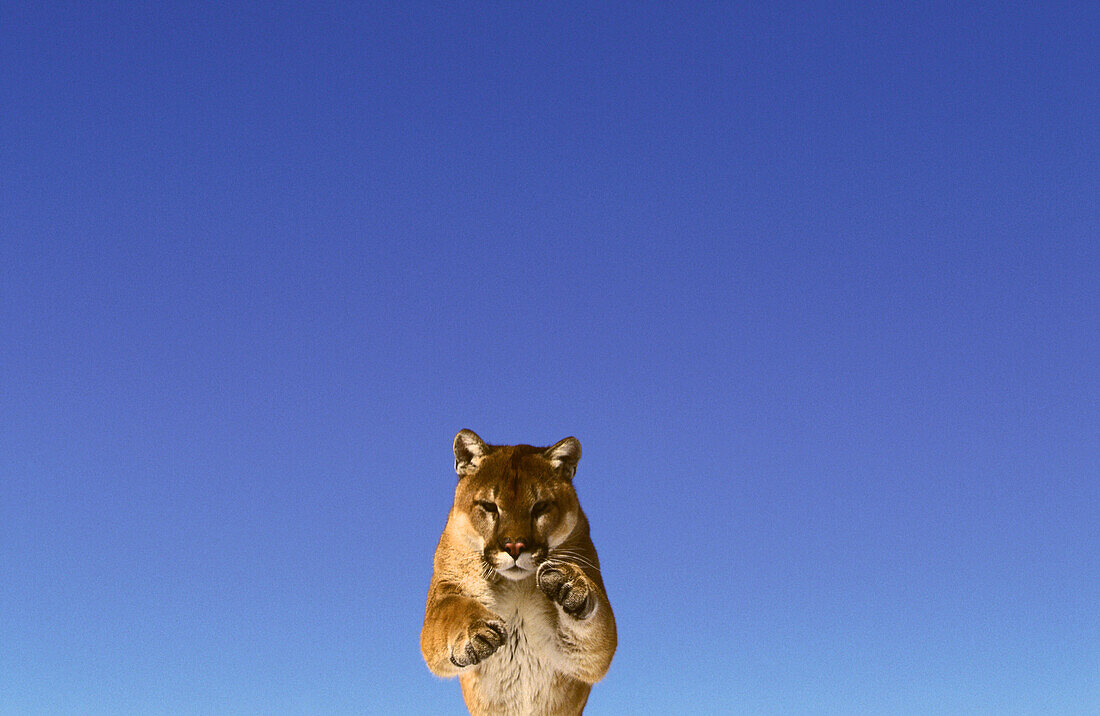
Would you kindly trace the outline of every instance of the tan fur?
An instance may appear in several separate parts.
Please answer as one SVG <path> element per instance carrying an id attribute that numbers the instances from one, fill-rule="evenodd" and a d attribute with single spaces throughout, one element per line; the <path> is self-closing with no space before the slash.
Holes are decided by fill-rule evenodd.
<path id="1" fill-rule="evenodd" d="M 617 644 L 614 618 L 603 584 L 597 555 L 571 481 L 580 455 L 580 443 L 570 437 L 549 448 L 487 445 L 471 431 L 463 430 L 455 439 L 456 470 L 460 477 L 450 515 L 436 551 L 421 640 L 422 655 L 431 671 L 441 677 L 458 676 L 467 707 L 473 716 L 581 714 L 592 686 L 606 674 Z M 525 545 L 516 557 L 519 542 Z"/>

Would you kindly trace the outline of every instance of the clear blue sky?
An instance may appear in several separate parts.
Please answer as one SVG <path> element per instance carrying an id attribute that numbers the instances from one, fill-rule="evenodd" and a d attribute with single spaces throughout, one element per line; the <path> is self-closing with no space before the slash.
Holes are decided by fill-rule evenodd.
<path id="1" fill-rule="evenodd" d="M 619 625 L 620 647 L 608 679 L 593 692 L 589 713 L 1075 713 L 1100 712 L 1100 5 L 1091 2 L 670 4 L 516 3 L 2 3 L 0 25 L 0 713 L 463 713 L 457 683 L 435 680 L 420 661 L 418 637 L 433 551 L 453 494 L 451 438 L 468 426 L 491 442 L 547 444 L 575 434 L 585 447 L 575 484 L 590 518 Z"/>

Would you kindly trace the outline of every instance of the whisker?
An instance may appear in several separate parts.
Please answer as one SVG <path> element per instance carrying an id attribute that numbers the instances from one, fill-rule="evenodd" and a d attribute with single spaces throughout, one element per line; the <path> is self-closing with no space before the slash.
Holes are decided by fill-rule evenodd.
<path id="1" fill-rule="evenodd" d="M 600 569 L 598 565 L 580 556 L 575 555 L 571 557 L 573 560 L 575 562 L 591 568 L 598 571 Z"/>
<path id="2" fill-rule="evenodd" d="M 580 559 L 588 559 L 586 555 L 576 550 L 564 549 L 554 550 L 556 554 L 568 555 Z"/>
<path id="3" fill-rule="evenodd" d="M 566 549 L 558 549 L 553 551 L 549 556 L 550 559 L 561 557 L 566 558 L 563 560 L 559 559 L 558 561 L 570 561 L 589 568 L 597 572 L 601 572 L 600 567 L 592 562 L 585 556 L 575 551 Z"/>

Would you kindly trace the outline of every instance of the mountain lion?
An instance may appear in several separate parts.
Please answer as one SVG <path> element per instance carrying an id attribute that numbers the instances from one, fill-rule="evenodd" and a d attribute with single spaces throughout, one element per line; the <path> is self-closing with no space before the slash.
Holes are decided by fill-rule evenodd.
<path id="1" fill-rule="evenodd" d="M 580 443 L 571 436 L 546 449 L 527 445 L 489 446 L 470 430 L 461 430 L 454 440 L 455 469 L 459 477 L 452 508 L 436 551 L 421 638 L 422 654 L 431 672 L 442 677 L 458 676 L 467 708 L 473 716 L 581 714 L 593 684 L 605 676 L 617 645 L 615 622 L 601 576 L 598 559 L 572 483 L 581 452 Z"/>

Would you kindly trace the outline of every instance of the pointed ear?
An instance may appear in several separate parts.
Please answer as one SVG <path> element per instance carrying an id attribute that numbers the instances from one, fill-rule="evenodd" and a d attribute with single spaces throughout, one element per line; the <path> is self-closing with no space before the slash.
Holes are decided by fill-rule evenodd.
<path id="1" fill-rule="evenodd" d="M 479 436 L 471 430 L 463 429 L 456 435 L 453 445 L 455 460 L 455 470 L 460 478 L 476 470 L 481 458 L 488 454 L 489 448 Z"/>
<path id="2" fill-rule="evenodd" d="M 543 451 L 543 455 L 551 464 L 566 479 L 572 479 L 576 471 L 577 464 L 581 456 L 581 445 L 575 437 L 568 437 Z"/>

